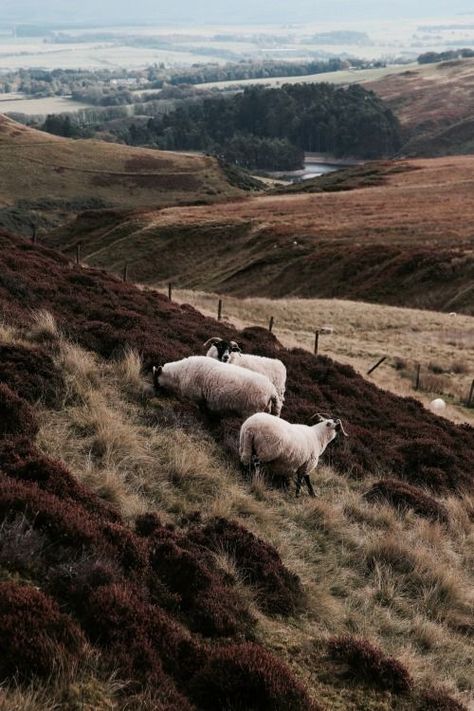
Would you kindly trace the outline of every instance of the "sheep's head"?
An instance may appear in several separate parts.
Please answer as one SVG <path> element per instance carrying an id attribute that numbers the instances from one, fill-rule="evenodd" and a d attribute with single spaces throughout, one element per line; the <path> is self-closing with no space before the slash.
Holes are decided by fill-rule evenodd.
<path id="1" fill-rule="evenodd" d="M 218 337 L 214 337 L 207 340 L 203 345 L 205 348 L 209 346 L 209 348 L 206 355 L 225 363 L 229 362 L 233 352 L 241 352 L 239 345 L 234 341 L 227 341 Z"/>
<path id="2" fill-rule="evenodd" d="M 340 418 L 332 418 L 331 416 L 320 413 L 315 413 L 311 419 L 318 419 L 318 424 L 324 423 L 326 428 L 332 432 L 331 440 L 335 438 L 340 431 L 344 436 L 348 437 L 349 436 L 345 430 Z"/>

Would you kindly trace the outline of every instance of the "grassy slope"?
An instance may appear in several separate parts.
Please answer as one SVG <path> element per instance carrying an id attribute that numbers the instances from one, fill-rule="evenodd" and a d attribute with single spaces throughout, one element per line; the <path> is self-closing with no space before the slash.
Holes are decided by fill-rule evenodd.
<path id="1" fill-rule="evenodd" d="M 333 329 L 332 333 L 320 336 L 318 352 L 355 368 L 362 375 L 384 355 L 388 357 L 382 367 L 373 372 L 370 379 L 380 387 L 400 395 L 416 397 L 428 406 L 432 399 L 439 396 L 447 399 L 449 406 L 445 415 L 457 422 L 474 422 L 474 410 L 464 406 L 474 374 L 474 318 L 458 314 L 454 317 L 443 313 L 332 299 L 276 299 L 254 298 L 241 299 L 227 295 L 223 299 L 223 318 L 239 329 L 251 326 L 268 327 L 270 316 L 274 317 L 273 332 L 286 347 L 301 347 L 313 352 L 315 335 L 315 330 L 325 326 Z M 173 299 L 189 304 L 208 316 L 215 317 L 219 295 L 187 290 L 175 290 Z M 417 362 L 422 364 L 420 391 L 415 392 L 413 387 Z"/>
<path id="2" fill-rule="evenodd" d="M 408 155 L 423 155 L 428 156 L 470 153 L 474 152 L 473 126 L 474 118 L 474 59 L 468 59 L 412 68 L 398 74 L 393 74 L 376 81 L 366 83 L 366 87 L 376 92 L 390 107 L 400 120 L 407 141 L 402 151 Z"/>
<path id="3" fill-rule="evenodd" d="M 451 159 L 419 160 L 400 164 L 401 172 L 387 171 L 386 164 L 381 164 L 382 180 L 378 178 L 379 167 L 373 167 L 374 176 L 354 180 L 356 185 L 376 185 L 369 188 L 342 190 L 321 194 L 273 195 L 208 207 L 170 209 L 104 220 L 100 215 L 86 214 L 75 224 L 48 236 L 48 244 L 69 250 L 82 240 L 84 258 L 91 264 L 120 273 L 127 261 L 132 280 L 149 283 L 171 280 L 181 287 L 247 296 L 339 297 L 398 305 L 474 313 L 474 273 L 472 225 L 474 206 L 472 199 L 474 158 L 460 157 Z M 355 184 L 351 170 L 350 188 Z"/>
<path id="4" fill-rule="evenodd" d="M 295 501 L 292 495 L 271 489 L 262 480 L 244 481 L 228 448 L 229 441 L 207 426 L 196 410 L 172 400 L 143 400 L 139 356 L 133 352 L 111 362 L 70 342 L 43 313 L 32 327 L 18 328 L 30 320 L 29 307 L 50 305 L 62 329 L 81 342 L 107 354 L 128 343 L 149 349 L 146 360 L 198 347 L 200 337 L 218 326 L 189 309 L 178 308 L 157 295 L 144 293 L 102 274 L 70 267 L 54 254 L 2 237 L 3 263 L 0 302 L 16 325 L 3 325 L 0 340 L 29 351 L 42 342 L 66 380 L 61 409 L 40 401 L 35 406 L 41 425 L 37 442 L 44 452 L 64 460 L 77 479 L 116 508 L 130 525 L 143 510 L 157 511 L 163 520 L 187 528 L 186 516 L 201 508 L 205 518 L 217 515 L 237 520 L 277 547 L 286 565 L 299 574 L 307 596 L 306 610 L 287 619 L 264 614 L 258 606 L 259 593 L 238 570 L 237 559 L 225 550 L 216 557 L 217 564 L 234 579 L 233 588 L 257 616 L 256 639 L 286 661 L 327 711 L 408 711 L 440 708 L 421 699 L 426 686 L 445 685 L 468 701 L 472 686 L 469 627 L 472 623 L 471 595 L 472 589 L 472 503 L 469 496 L 431 491 L 448 512 L 448 524 L 429 521 L 409 511 L 398 511 L 387 504 L 368 504 L 363 495 L 380 472 L 345 467 L 320 467 L 316 480 L 318 499 Z M 350 453 L 356 465 L 362 453 L 355 443 L 367 441 L 367 433 L 359 429 L 369 413 L 381 426 L 398 411 L 408 425 L 407 440 L 423 430 L 437 436 L 468 437 L 470 432 L 447 424 L 400 399 L 379 392 L 338 365 L 329 366 L 329 382 L 323 372 L 329 365 L 298 352 L 280 351 L 290 366 L 290 389 L 286 406 L 291 416 L 298 416 L 298 407 L 315 408 L 315 392 L 295 379 L 300 365 L 313 368 L 321 389 L 319 406 L 350 407 Z M 0 708 L 49 711 L 55 703 L 70 711 L 82 704 L 98 710 L 124 707 L 131 692 L 111 676 L 96 648 L 85 663 L 60 678 L 36 683 L 31 691 L 8 683 L 0 695 Z M 415 691 L 406 695 L 384 691 L 363 682 L 360 673 L 352 680 L 327 657 L 326 638 L 344 632 L 373 640 L 402 661 L 415 678 Z M 17 578 L 10 548 L 0 559 L 0 580 Z M 145 709 L 159 708 L 142 693 L 127 702 Z M 233 334 L 251 346 L 251 334 Z M 54 274 L 54 285 L 40 277 L 42 273 Z M 89 319 L 103 318 L 106 323 L 87 326 Z M 29 573 L 23 569 L 20 582 L 30 583 Z M 33 579 L 33 583 L 48 586 L 54 567 L 45 582 Z M 258 335 L 260 349 L 269 341 Z M 1 355 L 0 374 L 7 372 Z M 391 446 L 387 436 L 383 442 L 382 449 Z M 25 564 L 18 551 L 14 561 Z M 379 451 L 374 447 L 368 461 Z M 361 397 L 366 405 L 360 413 Z"/>
<path id="5" fill-rule="evenodd" d="M 63 221 L 60 213 L 76 213 L 94 201 L 105 206 L 123 209 L 163 206 L 200 201 L 209 202 L 222 198 L 236 197 L 240 191 L 232 187 L 216 161 L 210 157 L 186 155 L 131 147 L 91 140 L 73 140 L 57 137 L 26 127 L 0 115 L 0 208 L 10 208 L 22 201 L 20 208 L 38 213 L 37 221 L 41 222 L 41 217 L 52 219 L 51 213 L 57 212 L 56 220 Z"/>

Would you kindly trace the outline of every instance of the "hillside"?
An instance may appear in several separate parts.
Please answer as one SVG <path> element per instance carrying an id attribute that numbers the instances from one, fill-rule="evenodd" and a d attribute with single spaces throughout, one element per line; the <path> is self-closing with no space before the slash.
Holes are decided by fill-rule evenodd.
<path id="1" fill-rule="evenodd" d="M 365 87 L 374 91 L 385 101 L 400 121 L 405 141 L 402 151 L 404 155 L 430 156 L 474 153 L 474 59 L 448 61 L 431 65 L 421 65 L 403 72 L 390 74 L 376 81 L 364 84 Z"/>
<path id="2" fill-rule="evenodd" d="M 50 135 L 19 124 L 0 114 L 0 225 L 30 230 L 29 222 L 45 227 L 63 222 L 82 210 L 89 208 L 113 208 L 128 209 L 213 201 L 217 199 L 237 197 L 241 191 L 231 185 L 216 161 L 210 157 L 186 155 L 138 148 L 92 140 L 72 140 Z"/>
<path id="3" fill-rule="evenodd" d="M 374 164 L 310 181 L 294 189 L 313 190 L 310 194 L 276 194 L 218 205 L 135 213 L 125 216 L 118 214 L 84 213 L 75 223 L 48 235 L 47 244 L 71 252 L 81 240 L 83 257 L 90 264 L 120 273 L 127 262 L 131 280 L 149 284 L 171 281 L 177 286 L 242 296 L 298 297 L 333 297 L 474 314 L 474 263 L 472 223 L 474 218 L 474 157 L 453 158 Z"/>
<path id="4" fill-rule="evenodd" d="M 238 332 L 154 292 L 140 290 L 104 272 L 78 267 L 59 254 L 0 232 L 0 306 L 8 319 L 0 327 L 0 649 L 0 709 L 23 710 L 140 708 L 157 711 L 262 711 L 362 711 L 463 711 L 472 697 L 470 646 L 472 631 L 472 459 L 474 430 L 429 414 L 418 402 L 382 392 L 349 367 L 298 349 L 287 350 L 261 327 Z M 200 352 L 202 341 L 218 328 L 221 335 L 237 338 L 247 350 L 283 358 L 290 376 L 284 413 L 290 421 L 306 421 L 316 408 L 341 415 L 351 437 L 335 442 L 315 476 L 318 499 L 296 499 L 270 479 L 247 480 L 237 466 L 235 452 L 238 418 L 209 419 L 196 405 L 170 397 L 154 397 L 147 386 L 151 364 Z"/>
<path id="5" fill-rule="evenodd" d="M 318 348 L 320 354 L 351 366 L 363 376 L 383 355 L 387 359 L 368 378 L 380 387 L 400 395 L 415 397 L 428 407 L 435 397 L 443 397 L 448 405 L 442 415 L 460 423 L 467 422 L 474 425 L 474 408 L 467 408 L 466 404 L 474 374 L 474 317 L 426 310 L 412 309 L 338 299 L 301 299 L 297 298 L 275 299 L 253 297 L 244 299 L 204 292 L 174 289 L 172 298 L 180 303 L 188 303 L 205 315 L 216 317 L 219 297 L 222 301 L 222 318 L 240 330 L 252 326 L 268 328 L 270 317 L 273 317 L 272 332 L 285 347 L 301 347 L 313 353 L 316 329 L 327 329 L 319 337 Z M 419 389 L 415 390 L 417 364 L 421 364 Z"/>

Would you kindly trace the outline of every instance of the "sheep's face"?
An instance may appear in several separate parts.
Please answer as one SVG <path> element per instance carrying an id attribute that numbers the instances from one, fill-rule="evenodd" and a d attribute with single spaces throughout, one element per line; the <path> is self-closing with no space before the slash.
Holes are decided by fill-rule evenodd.
<path id="1" fill-rule="evenodd" d="M 223 340 L 219 340 L 211 345 L 207 353 L 207 356 L 219 360 L 220 362 L 227 363 L 230 361 L 231 355 L 234 352 L 240 352 L 240 347 L 234 342 L 230 342 Z"/>
<path id="2" fill-rule="evenodd" d="M 331 442 L 341 431 L 344 436 L 348 436 L 344 428 L 340 419 L 324 418 L 319 415 L 320 421 L 320 425 L 326 433 L 326 438 L 328 442 Z"/>

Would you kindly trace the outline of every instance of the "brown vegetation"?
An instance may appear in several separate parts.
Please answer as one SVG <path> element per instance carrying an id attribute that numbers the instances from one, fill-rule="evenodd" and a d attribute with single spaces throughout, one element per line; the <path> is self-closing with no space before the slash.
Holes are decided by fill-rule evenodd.
<path id="1" fill-rule="evenodd" d="M 459 157 L 448 159 L 406 161 L 391 167 L 389 175 L 382 165 L 383 184 L 371 188 L 312 194 L 264 196 L 221 205 L 163 210 L 139 214 L 110 216 L 104 221 L 99 214 L 84 214 L 76 223 L 49 235 L 47 244 L 71 252 L 78 241 L 82 241 L 82 254 L 89 264 L 121 274 L 125 263 L 129 263 L 129 279 L 144 283 L 174 282 L 176 286 L 245 296 L 289 297 L 333 297 L 468 313 L 474 313 L 471 202 L 473 157 Z"/>
<path id="2" fill-rule="evenodd" d="M 0 114 L 0 149 L 2 157 L 0 176 L 0 207 L 7 208 L 0 212 L 0 225 L 14 225 L 26 234 L 30 233 L 32 224 L 46 227 L 66 222 L 88 207 L 116 207 L 122 210 L 199 202 L 211 202 L 217 199 L 236 197 L 241 191 L 232 186 L 216 160 L 210 157 L 186 155 L 132 147 L 93 140 L 76 140 L 61 138 L 23 126 Z"/>
<path id="3" fill-rule="evenodd" d="M 366 87 L 376 92 L 395 113 L 401 124 L 406 143 L 402 150 L 405 155 L 421 155 L 430 156 L 469 153 L 474 151 L 473 133 L 474 59 L 465 59 L 459 61 L 420 66 L 414 70 L 390 74 L 377 81 L 365 84 Z"/>
<path id="4" fill-rule="evenodd" d="M 148 364 L 196 352 L 216 323 L 155 293 L 144 292 L 103 273 L 77 268 L 56 254 L 4 235 L 0 243 L 0 302 L 11 321 L 0 332 L 16 353 L 37 355 L 39 334 L 41 352 L 52 359 L 51 384 L 61 372 L 61 409 L 45 394 L 33 402 L 40 433 L 6 434 L 0 446 L 0 583 L 36 590 L 63 618 L 52 617 L 45 606 L 35 608 L 35 649 L 46 636 L 53 642 L 51 656 L 43 655 L 48 680 L 35 674 L 30 686 L 15 687 L 14 672 L 21 673 L 22 645 L 6 677 L 0 700 L 8 710 L 91 707 L 95 709 L 241 709 L 242 692 L 249 708 L 341 709 L 355 711 L 363 702 L 375 711 L 410 711 L 420 705 L 426 689 L 445 683 L 467 694 L 471 686 L 468 662 L 472 558 L 467 542 L 472 529 L 470 499 L 463 491 L 471 486 L 472 429 L 459 427 L 425 412 L 416 402 L 385 394 L 344 366 L 297 349 L 285 350 L 269 332 L 256 328 L 237 332 L 221 324 L 222 334 L 240 339 L 247 349 L 282 356 L 290 370 L 287 417 L 302 421 L 317 408 L 347 413 L 351 439 L 333 446 L 333 469 L 321 466 L 314 478 L 319 497 L 315 502 L 242 479 L 231 452 L 239 421 L 210 421 L 190 403 L 145 396 Z M 448 510 L 449 527 L 379 501 L 376 507 L 362 497 L 380 468 L 389 468 L 391 476 L 406 477 L 402 452 L 417 435 L 436 442 L 444 458 L 438 461 L 436 497 Z M 346 664 L 326 657 L 324 639 L 351 633 L 355 639 L 374 639 L 376 654 L 352 663 L 368 666 L 372 680 L 362 686 L 334 672 Z M 411 451 L 413 476 L 431 476 L 433 464 L 424 448 L 419 461 Z M 68 619 L 78 632 L 79 648 L 60 635 Z M 56 652 L 64 644 L 70 652 L 64 657 L 67 674 L 56 666 Z M 31 308 L 52 310 L 54 317 L 42 315 L 32 321 Z M 7 377 L 12 379 L 11 350 L 6 350 Z"/>

